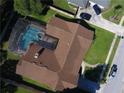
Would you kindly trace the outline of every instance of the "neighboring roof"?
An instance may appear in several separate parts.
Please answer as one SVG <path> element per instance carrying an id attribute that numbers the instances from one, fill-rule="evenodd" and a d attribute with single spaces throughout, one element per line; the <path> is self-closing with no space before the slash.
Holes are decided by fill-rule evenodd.
<path id="1" fill-rule="evenodd" d="M 39 81 L 45 83 L 49 85 L 54 89 L 59 90 L 66 88 L 72 88 L 76 86 L 78 81 L 78 73 L 82 62 L 85 55 L 91 44 L 93 37 L 93 32 L 88 30 L 80 25 L 75 23 L 65 21 L 56 17 L 52 19 L 47 26 L 46 33 L 47 34 L 51 36 L 59 39 L 58 45 L 57 45 L 56 49 L 52 51 L 53 50 L 46 49 L 42 52 L 38 59 L 34 59 L 34 57 L 35 53 L 43 46 L 41 46 L 37 44 L 32 44 L 29 48 L 29 49 L 25 55 L 23 55 L 20 61 L 23 64 L 23 60 L 25 63 L 28 62 L 28 64 L 34 64 L 36 65 L 34 69 L 38 68 L 42 69 L 46 68 L 47 70 L 44 72 L 40 71 L 38 72 L 43 74 L 38 74 L 36 69 L 34 72 L 31 66 L 30 68 L 30 65 L 22 65 L 17 66 L 17 73 L 22 75 L 26 75 L 26 76 Z M 52 72 L 48 75 L 50 76 L 45 77 L 44 74 L 50 72 L 48 71 L 53 71 L 53 73 L 57 73 L 56 77 L 53 76 L 54 74 L 52 76 Z M 53 86 L 50 80 L 55 79 L 55 78 L 57 83 L 53 83 Z M 24 68 L 28 69 L 29 71 L 29 73 L 24 71 L 26 70 Z M 38 80 L 37 77 L 43 77 Z M 51 78 L 49 77 L 54 77 L 54 79 L 52 78 Z M 45 80 L 43 79 L 44 77 L 45 79 Z"/>
<path id="2" fill-rule="evenodd" d="M 95 3 L 100 5 L 105 8 L 108 8 L 110 4 L 110 0 L 89 0 Z"/>
<path id="3" fill-rule="evenodd" d="M 66 0 L 69 2 L 78 6 L 82 7 L 86 7 L 87 3 L 89 0 Z"/>

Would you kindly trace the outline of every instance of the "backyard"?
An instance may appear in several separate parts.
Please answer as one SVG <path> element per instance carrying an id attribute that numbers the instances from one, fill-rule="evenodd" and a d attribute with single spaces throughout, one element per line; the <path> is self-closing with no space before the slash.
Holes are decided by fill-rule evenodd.
<path id="1" fill-rule="evenodd" d="M 8 49 L 8 42 L 4 42 L 3 44 L 3 48 L 2 49 L 6 51 L 7 51 L 7 59 L 18 60 L 20 58 L 19 55 L 16 54 L 12 52 Z"/>
<path id="2" fill-rule="evenodd" d="M 58 7 L 71 13 L 76 14 L 76 10 L 75 9 L 74 10 L 72 6 L 68 4 L 67 0 L 61 0 L 61 3 L 60 0 L 53 0 L 54 3 L 53 4 Z"/>
<path id="3" fill-rule="evenodd" d="M 46 23 L 45 24 L 49 22 L 49 20 L 57 14 L 59 14 L 63 16 L 68 17 L 68 16 L 56 11 L 57 10 L 50 9 L 52 8 L 48 7 L 50 6 L 43 3 L 39 2 L 41 3 L 37 2 L 39 1 L 35 2 L 32 0 L 30 0 L 30 2 L 26 0 L 20 1 L 22 0 L 14 0 L 14 7 L 15 11 L 16 11 L 20 14 L 24 16 L 29 16 L 42 22 L 42 23 Z M 66 0 L 60 0 L 62 1 L 58 0 L 53 0 L 53 6 L 54 6 L 63 11 L 68 12 L 74 14 L 76 14 L 76 9 L 70 5 L 68 3 Z M 25 3 L 23 2 L 29 2 L 27 3 L 23 4 Z M 28 6 L 30 9 L 27 9 Z M 37 6 L 34 5 L 36 4 Z"/>
<path id="4" fill-rule="evenodd" d="M 71 18 L 69 16 L 62 14 L 58 13 L 54 10 L 48 8 L 47 12 L 45 13 L 47 14 L 41 15 L 37 15 L 33 14 L 31 15 L 30 16 L 39 20 L 45 23 L 48 23 L 50 19 L 56 15 L 57 14 L 59 14 L 64 17 Z M 62 1 L 58 0 L 53 0 L 53 5 L 54 5 L 59 8 L 63 10 L 67 11 L 71 13 L 76 14 L 76 10 L 74 8 L 73 6 L 72 8 L 71 4 L 70 6 L 66 0 L 60 0 Z"/>
<path id="5" fill-rule="evenodd" d="M 45 15 L 39 15 L 33 14 L 29 15 L 29 16 L 34 18 L 44 23 L 48 23 L 51 18 L 55 16 L 56 12 L 56 11 L 49 9 L 48 9 Z"/>
<path id="6" fill-rule="evenodd" d="M 23 76 L 23 80 L 29 83 L 33 84 L 42 88 L 47 89 L 52 91 L 52 90 L 48 85 L 44 84 L 42 84 L 36 81 L 29 78 Z"/>
<path id="7" fill-rule="evenodd" d="M 106 10 L 104 10 L 106 11 L 102 13 L 104 14 L 102 14 L 104 18 L 118 24 L 120 22 L 121 18 L 124 14 L 124 0 L 111 0 L 111 2 L 110 7 Z"/>
<path id="8" fill-rule="evenodd" d="M 35 93 L 33 92 L 32 91 L 25 88 L 19 87 L 18 87 L 15 93 Z"/>
<path id="9" fill-rule="evenodd" d="M 92 65 L 97 64 L 103 64 L 105 61 L 110 48 L 112 42 L 114 37 L 114 34 L 101 28 L 91 25 L 91 27 L 95 28 L 95 35 L 96 35 L 91 47 L 86 55 L 84 60 L 86 61 L 84 62 L 88 62 L 87 63 Z"/>

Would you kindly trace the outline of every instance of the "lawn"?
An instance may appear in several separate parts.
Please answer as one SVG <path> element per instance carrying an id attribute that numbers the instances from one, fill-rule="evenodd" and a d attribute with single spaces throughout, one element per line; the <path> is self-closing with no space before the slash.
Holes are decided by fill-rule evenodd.
<path id="1" fill-rule="evenodd" d="M 96 34 L 95 39 L 93 42 L 91 47 L 87 53 L 84 60 L 89 64 L 101 64 L 105 62 L 107 56 L 112 42 L 114 37 L 114 34 L 103 29 L 95 26 L 91 25 L 94 29 L 95 27 L 95 36 Z"/>
<path id="2" fill-rule="evenodd" d="M 18 87 L 15 93 L 35 93 L 27 89 L 20 87 Z"/>
<path id="3" fill-rule="evenodd" d="M 105 83 L 106 79 L 107 81 L 107 77 L 109 74 L 110 68 L 113 61 L 113 59 L 115 55 L 116 51 L 120 41 L 120 37 L 118 36 L 117 38 L 114 46 L 111 54 L 110 57 L 108 64 L 106 68 L 106 71 L 104 72 L 103 81 L 102 79 L 101 83 Z"/>
<path id="4" fill-rule="evenodd" d="M 114 46 L 112 52 L 108 63 L 111 65 L 112 62 L 115 54 L 120 41 L 120 37 L 118 36 L 117 38 Z"/>
<path id="5" fill-rule="evenodd" d="M 68 3 L 67 0 L 53 0 L 55 6 L 56 6 L 62 9 L 70 12 L 76 14 L 76 10 L 71 7 Z"/>
<path id="6" fill-rule="evenodd" d="M 102 14 L 104 18 L 118 24 L 120 22 L 121 18 L 124 14 L 124 0 L 111 0 L 111 3 L 109 8 Z M 115 19 L 112 19 L 112 17 L 114 17 L 115 15 Z"/>
<path id="7" fill-rule="evenodd" d="M 123 27 L 124 25 L 124 20 L 122 25 Z"/>
<path id="8" fill-rule="evenodd" d="M 38 86 L 42 88 L 47 89 L 53 91 L 48 85 L 44 84 L 42 84 L 36 81 L 29 78 L 23 76 L 23 80 L 27 82 Z"/>
<path id="9" fill-rule="evenodd" d="M 6 50 L 7 52 L 7 59 L 18 60 L 20 58 L 19 55 L 18 55 L 15 53 L 11 52 L 8 48 L 8 42 L 4 42 L 3 45 L 3 50 Z"/>
<path id="10" fill-rule="evenodd" d="M 46 23 L 48 23 L 51 18 L 55 16 L 56 12 L 56 11 L 49 9 L 45 15 L 39 15 L 41 16 L 34 14 L 28 16 L 35 18 L 40 21 Z"/>

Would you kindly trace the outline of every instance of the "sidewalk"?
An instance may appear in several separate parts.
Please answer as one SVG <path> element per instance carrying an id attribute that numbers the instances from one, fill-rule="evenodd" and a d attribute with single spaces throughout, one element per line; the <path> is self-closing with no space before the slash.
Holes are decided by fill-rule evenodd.
<path id="1" fill-rule="evenodd" d="M 118 24 L 121 25 L 122 25 L 124 21 L 124 15 L 121 19 L 120 23 Z"/>
<path id="2" fill-rule="evenodd" d="M 88 22 L 90 23 L 97 26 L 107 30 L 114 33 L 118 35 L 122 35 L 124 31 L 124 27 L 120 25 L 118 25 L 105 19 L 100 15 L 99 16 L 95 14 L 94 14 L 90 21 Z"/>

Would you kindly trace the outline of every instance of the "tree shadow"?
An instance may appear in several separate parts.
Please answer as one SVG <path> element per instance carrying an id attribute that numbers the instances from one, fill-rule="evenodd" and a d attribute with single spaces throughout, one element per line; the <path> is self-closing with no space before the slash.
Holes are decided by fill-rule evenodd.
<path id="1" fill-rule="evenodd" d="M 1 88 L 1 93 L 15 93 L 17 90 L 17 86 L 10 84 L 9 83 L 2 80 L 1 82 L 1 86 L 2 90 Z"/>
<path id="2" fill-rule="evenodd" d="M 40 24 L 45 27 L 47 23 L 43 21 L 37 19 L 27 16 L 26 18 L 27 20 L 31 20 L 31 21 L 36 23 L 39 24 Z"/>
<path id="3" fill-rule="evenodd" d="M 97 67 L 93 68 L 91 68 L 85 71 L 84 74 L 85 75 L 81 75 L 78 82 L 78 87 L 82 89 L 87 90 L 91 93 L 96 93 L 96 90 L 99 90 L 100 88 L 101 74 L 103 69 L 103 65 L 98 65 Z"/>
<path id="4" fill-rule="evenodd" d="M 53 0 L 40 0 L 41 3 L 48 5 L 53 5 Z"/>
<path id="5" fill-rule="evenodd" d="M 7 58 L 7 51 L 2 49 L 0 49 L 0 64 L 2 64 Z"/>
<path id="6" fill-rule="evenodd" d="M 13 28 L 19 16 L 16 12 L 12 12 L 14 13 L 14 16 L 12 20 L 11 21 L 11 25 L 10 23 L 6 30 L 6 33 L 2 40 L 2 42 L 4 42 L 8 41 Z"/>
<path id="7" fill-rule="evenodd" d="M 99 83 L 101 74 L 103 69 L 103 65 L 98 65 L 97 67 L 89 69 L 90 70 L 86 70 L 85 74 L 84 74 L 86 79 L 90 80 L 94 82 Z"/>
<path id="8" fill-rule="evenodd" d="M 77 87 L 76 88 L 70 89 L 65 89 L 62 91 L 57 92 L 59 93 L 90 93 L 90 92 L 83 90 Z"/>
<path id="9" fill-rule="evenodd" d="M 41 14 L 39 15 L 46 15 L 49 9 L 50 9 L 47 5 L 43 10 Z"/>

